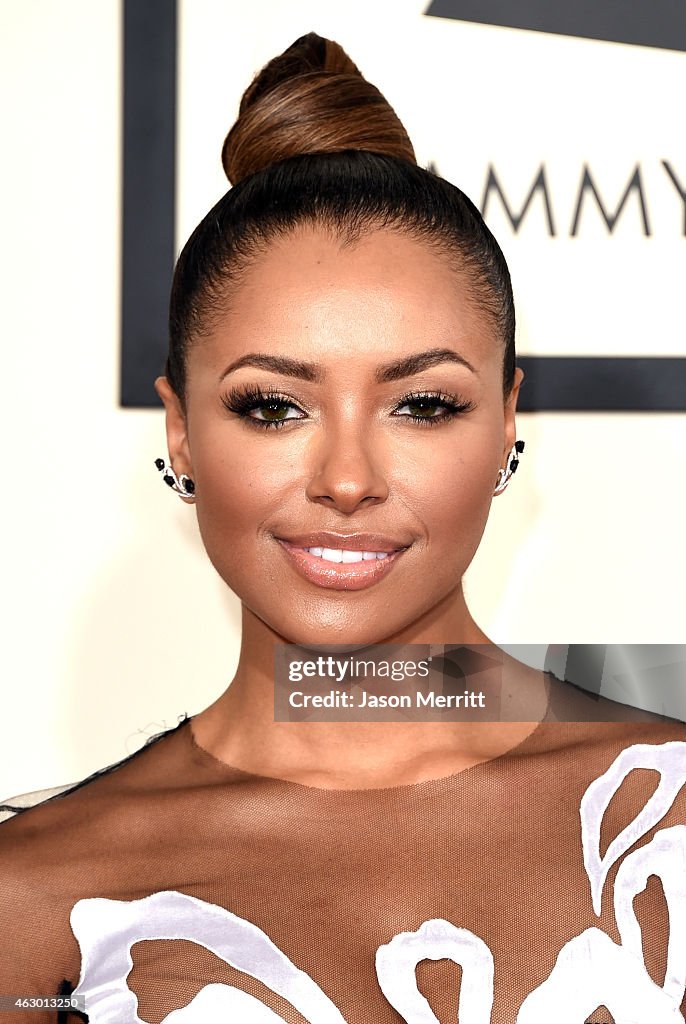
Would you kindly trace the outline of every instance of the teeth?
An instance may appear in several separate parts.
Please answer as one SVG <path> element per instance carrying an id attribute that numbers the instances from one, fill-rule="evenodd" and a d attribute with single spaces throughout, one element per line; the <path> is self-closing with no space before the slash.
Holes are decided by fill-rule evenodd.
<path id="1" fill-rule="evenodd" d="M 330 549 L 317 547 L 303 549 L 310 553 L 325 560 L 338 563 L 345 563 L 358 562 L 364 560 L 384 559 L 388 556 L 388 552 L 366 552 L 336 549 Z"/>

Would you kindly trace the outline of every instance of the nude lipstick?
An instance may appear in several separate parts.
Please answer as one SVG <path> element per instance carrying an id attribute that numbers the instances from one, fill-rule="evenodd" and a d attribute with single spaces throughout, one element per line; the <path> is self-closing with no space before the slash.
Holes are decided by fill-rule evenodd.
<path id="1" fill-rule="evenodd" d="M 300 546 L 281 538 L 276 538 L 290 563 L 303 578 L 320 587 L 341 590 L 360 590 L 371 586 L 387 576 L 408 548 L 404 547 L 394 550 L 385 552 L 385 557 L 348 562 L 333 562 L 311 553 Z M 362 551 L 359 544 L 351 541 L 348 550 Z M 381 551 L 381 547 L 365 549 Z M 336 546 L 343 548 L 342 544 Z"/>

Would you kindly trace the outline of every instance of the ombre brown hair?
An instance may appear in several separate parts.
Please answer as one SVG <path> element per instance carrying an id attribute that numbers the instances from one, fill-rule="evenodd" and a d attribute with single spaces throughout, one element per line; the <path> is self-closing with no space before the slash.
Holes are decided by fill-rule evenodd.
<path id="1" fill-rule="evenodd" d="M 418 166 L 411 141 L 391 106 L 375 86 L 367 81 L 339 44 L 311 32 L 301 37 L 262 68 L 242 95 L 238 118 L 223 142 L 221 163 L 232 186 L 196 227 L 178 258 L 171 291 L 169 353 L 164 371 L 185 412 L 187 347 L 202 336 L 229 305 L 232 291 L 268 245 L 304 224 L 328 230 L 343 248 L 353 245 L 366 234 L 384 228 L 401 231 L 431 247 L 459 273 L 467 274 L 474 300 L 496 329 L 503 343 L 503 393 L 506 398 L 513 386 L 515 365 L 515 314 L 510 276 L 503 253 L 474 204 L 459 189 L 431 171 Z"/>

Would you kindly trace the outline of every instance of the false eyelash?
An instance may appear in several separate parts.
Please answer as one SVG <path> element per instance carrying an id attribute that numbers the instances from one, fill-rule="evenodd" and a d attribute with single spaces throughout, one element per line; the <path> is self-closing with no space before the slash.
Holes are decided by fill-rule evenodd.
<path id="1" fill-rule="evenodd" d="M 278 403 L 285 406 L 295 407 L 294 403 L 286 397 L 271 389 L 264 391 L 259 387 L 248 385 L 243 388 L 235 387 L 230 389 L 226 394 L 221 396 L 222 404 L 230 411 L 244 418 L 250 423 L 262 428 L 279 427 L 289 421 L 261 421 L 247 415 L 255 408 L 271 403 Z"/>
<path id="2" fill-rule="evenodd" d="M 475 408 L 475 404 L 458 396 L 452 397 L 439 392 L 413 392 L 404 396 L 398 403 L 399 408 L 409 403 L 414 404 L 425 402 L 444 407 L 446 411 L 438 416 L 423 417 L 410 415 L 397 418 L 409 419 L 414 423 L 423 426 L 435 426 L 448 421 L 461 414 L 471 411 Z"/>
<path id="3" fill-rule="evenodd" d="M 248 414 L 260 406 L 276 403 L 284 407 L 299 408 L 289 398 L 271 389 L 264 391 L 259 387 L 249 385 L 242 388 L 238 387 L 231 388 L 226 394 L 221 396 L 222 404 L 230 411 L 240 416 L 250 423 L 264 429 L 277 429 L 290 422 L 298 422 L 295 418 L 273 421 L 258 420 Z M 396 409 L 409 403 L 416 404 L 423 402 L 428 402 L 445 407 L 447 411 L 440 415 L 427 417 L 410 415 L 397 418 L 407 419 L 421 426 L 434 426 L 448 421 L 460 414 L 473 410 L 475 406 L 473 402 L 435 392 L 414 392 L 404 396 L 399 402 Z"/>

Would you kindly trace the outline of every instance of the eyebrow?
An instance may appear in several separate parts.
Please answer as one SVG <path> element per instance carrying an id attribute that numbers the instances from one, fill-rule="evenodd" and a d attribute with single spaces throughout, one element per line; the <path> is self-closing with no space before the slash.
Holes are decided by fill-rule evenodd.
<path id="1" fill-rule="evenodd" d="M 449 348 L 434 348 L 384 364 L 380 364 L 375 371 L 375 381 L 379 384 L 393 382 L 415 374 L 444 362 L 451 362 L 464 366 L 478 376 L 478 372 L 464 356 Z M 319 364 L 301 361 L 287 356 L 262 353 L 248 353 L 229 365 L 219 377 L 220 382 L 229 374 L 245 366 L 251 366 L 316 383 L 322 383 L 327 375 Z"/>

